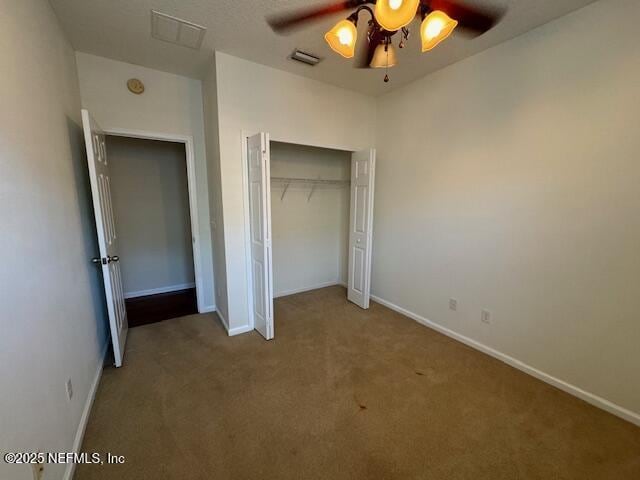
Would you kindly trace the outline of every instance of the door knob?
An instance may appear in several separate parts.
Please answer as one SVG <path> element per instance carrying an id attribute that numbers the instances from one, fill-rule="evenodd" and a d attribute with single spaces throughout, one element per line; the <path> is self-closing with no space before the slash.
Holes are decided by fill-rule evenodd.
<path id="1" fill-rule="evenodd" d="M 99 257 L 95 257 L 91 259 L 91 262 L 94 264 L 100 264 L 102 263 L 102 259 Z"/>
<path id="2" fill-rule="evenodd" d="M 119 256 L 115 255 L 113 256 L 109 256 L 108 258 L 108 262 L 110 263 L 115 262 L 119 262 Z"/>

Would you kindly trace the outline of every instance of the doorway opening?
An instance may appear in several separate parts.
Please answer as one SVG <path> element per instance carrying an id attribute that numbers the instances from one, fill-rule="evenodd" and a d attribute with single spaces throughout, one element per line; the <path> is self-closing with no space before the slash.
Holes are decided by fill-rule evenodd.
<path id="1" fill-rule="evenodd" d="M 102 273 L 115 367 L 123 366 L 124 353 L 129 326 L 121 266 L 127 259 L 121 262 L 120 241 L 114 211 L 112 195 L 111 161 L 107 146 L 107 136 L 124 137 L 182 144 L 185 153 L 192 251 L 193 272 L 198 313 L 204 311 L 202 299 L 202 277 L 199 266 L 201 262 L 198 219 L 198 209 L 196 189 L 195 160 L 193 138 L 188 136 L 115 129 L 105 132 L 86 109 L 81 109 L 82 120 L 97 237 L 100 256 L 90 259 Z M 136 188 L 142 190 L 148 179 L 144 175 L 142 180 L 138 181 Z M 151 207 L 162 208 L 160 201 Z M 130 208 L 130 204 L 125 201 L 125 209 Z M 148 253 L 150 249 L 142 250 Z"/>
<path id="2" fill-rule="evenodd" d="M 112 203 L 116 230 L 118 234 L 123 288 L 129 328 L 198 313 L 196 289 L 186 152 L 185 143 L 106 135 L 106 146 L 109 156 Z"/>
<path id="3" fill-rule="evenodd" d="M 271 141 L 267 133 L 244 137 L 245 216 L 248 293 L 250 325 L 268 340 L 274 338 L 275 325 L 273 298 L 340 284 L 347 286 L 347 300 L 365 309 L 369 309 L 372 241 L 373 201 L 375 173 L 375 150 L 367 149 L 359 151 L 303 145 L 280 141 Z"/>

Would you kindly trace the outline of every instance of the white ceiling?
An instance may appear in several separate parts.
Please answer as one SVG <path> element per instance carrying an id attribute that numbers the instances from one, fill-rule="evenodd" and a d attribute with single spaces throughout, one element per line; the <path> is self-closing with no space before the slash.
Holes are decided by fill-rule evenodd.
<path id="1" fill-rule="evenodd" d="M 196 78 L 201 77 L 214 49 L 269 66 L 372 95 L 379 95 L 419 78 L 429 73 L 502 42 L 593 2 L 594 0 L 467 0 L 467 4 L 506 6 L 508 11 L 502 22 L 490 32 L 472 40 L 456 34 L 430 53 L 420 54 L 418 22 L 412 24 L 412 35 L 406 49 L 399 51 L 399 65 L 390 71 L 391 83 L 383 83 L 384 72 L 373 70 L 359 70 L 351 67 L 351 62 L 333 53 L 324 42 L 323 35 L 336 21 L 347 16 L 338 14 L 287 36 L 279 36 L 273 33 L 264 20 L 264 15 L 326 2 L 320 0 L 50 0 L 75 49 L 81 51 Z M 197 51 L 151 38 L 150 12 L 153 9 L 208 27 L 201 51 Z M 323 57 L 324 61 L 314 68 L 287 59 L 295 47 Z M 361 21 L 361 30 L 367 23 Z"/>

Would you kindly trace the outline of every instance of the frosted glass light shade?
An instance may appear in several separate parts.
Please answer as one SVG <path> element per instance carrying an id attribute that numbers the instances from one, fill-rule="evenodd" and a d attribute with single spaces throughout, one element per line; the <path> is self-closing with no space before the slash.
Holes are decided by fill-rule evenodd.
<path id="1" fill-rule="evenodd" d="M 416 15 L 421 0 L 377 0 L 375 7 L 374 14 L 377 21 L 386 31 L 396 31 L 409 24 Z"/>
<path id="2" fill-rule="evenodd" d="M 397 61 L 396 52 L 392 44 L 387 45 L 387 50 L 385 50 L 385 46 L 386 45 L 382 44 L 377 47 L 375 51 L 371 62 L 369 67 L 376 68 L 390 68 L 396 65 Z"/>
<path id="3" fill-rule="evenodd" d="M 357 30 L 355 24 L 351 21 L 346 19 L 337 23 L 330 31 L 326 33 L 324 38 L 331 48 L 337 53 L 346 58 L 352 58 L 355 53 L 355 48 L 357 40 Z"/>
<path id="4" fill-rule="evenodd" d="M 422 43 L 422 52 L 430 51 L 447 38 L 448 38 L 459 23 L 455 20 L 451 19 L 447 14 L 441 11 L 434 11 L 426 16 L 421 25 L 420 31 Z"/>

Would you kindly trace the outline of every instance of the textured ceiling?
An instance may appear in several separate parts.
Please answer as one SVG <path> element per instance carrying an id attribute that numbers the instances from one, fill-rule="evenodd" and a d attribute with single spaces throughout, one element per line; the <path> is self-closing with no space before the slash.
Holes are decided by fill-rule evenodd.
<path id="1" fill-rule="evenodd" d="M 314 0 L 50 0 L 75 49 L 81 51 L 196 78 L 201 77 L 214 49 L 269 66 L 372 95 L 379 95 L 419 78 L 429 73 L 502 42 L 593 2 L 594 0 L 467 0 L 467 4 L 506 6 L 508 11 L 502 22 L 490 32 L 472 40 L 456 34 L 431 52 L 421 55 L 417 20 L 411 25 L 412 35 L 406 49 L 399 51 L 399 65 L 390 71 L 391 83 L 383 83 L 384 72 L 373 70 L 359 70 L 351 67 L 351 62 L 334 54 L 324 42 L 322 34 L 345 14 L 326 19 L 288 36 L 279 36 L 273 33 L 263 20 L 266 14 L 324 3 Z M 201 50 L 197 51 L 152 39 L 150 13 L 153 9 L 206 26 L 208 30 Z M 295 47 L 315 54 L 325 59 L 317 67 L 310 67 L 286 59 Z M 367 22 L 360 22 L 361 32 Z"/>

